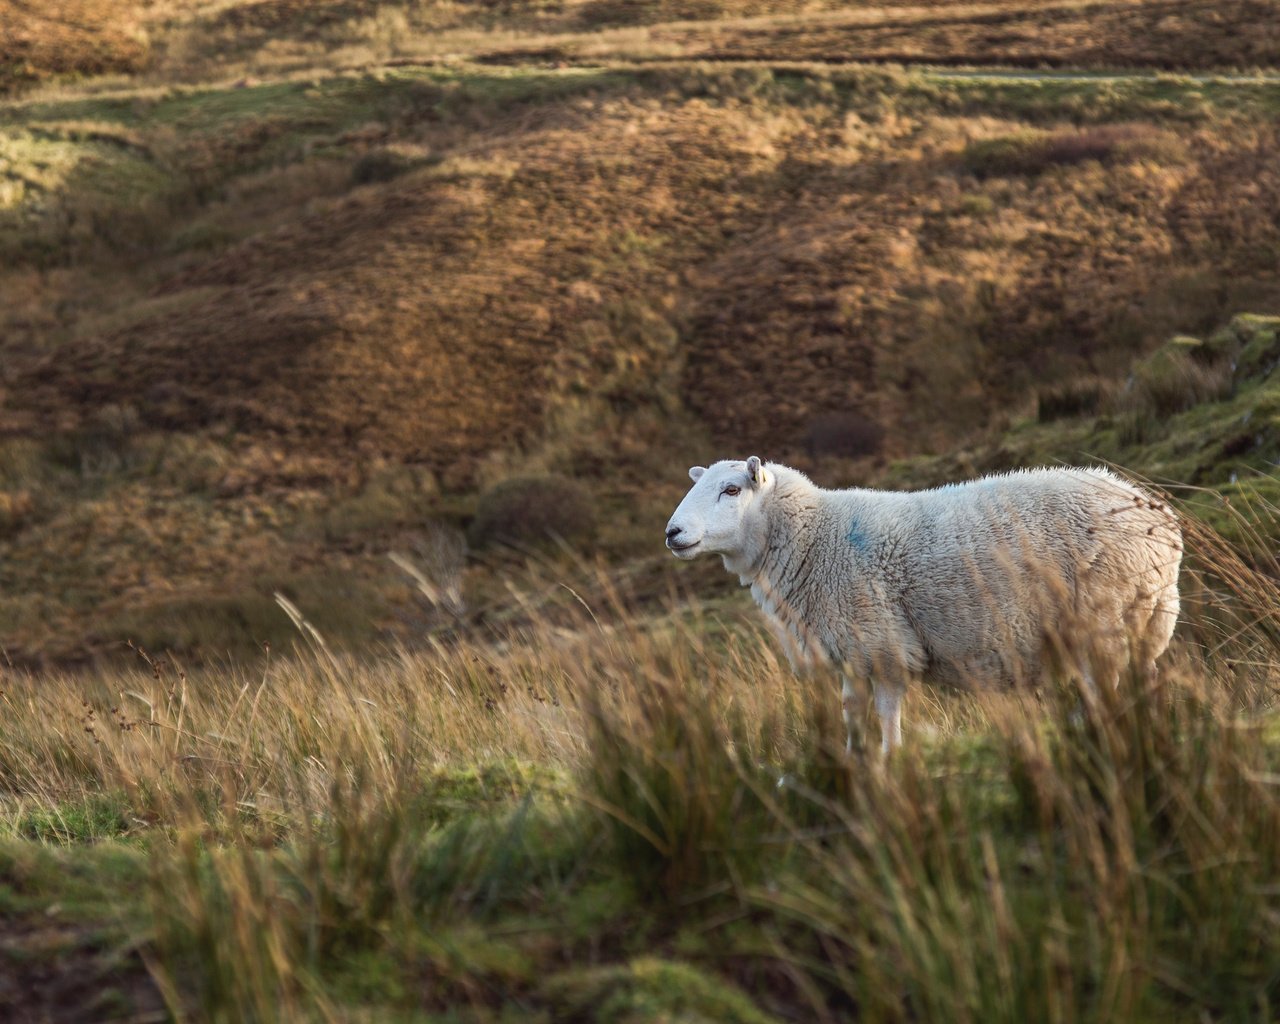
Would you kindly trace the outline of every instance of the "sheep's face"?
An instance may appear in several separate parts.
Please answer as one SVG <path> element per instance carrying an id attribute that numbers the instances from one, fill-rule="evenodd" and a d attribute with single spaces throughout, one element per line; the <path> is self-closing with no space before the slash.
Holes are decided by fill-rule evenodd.
<path id="1" fill-rule="evenodd" d="M 746 461 L 720 461 L 707 468 L 693 466 L 688 473 L 695 484 L 674 512 L 666 527 L 666 545 L 676 557 L 687 560 L 704 553 L 722 554 L 727 569 L 741 572 L 756 561 L 763 549 L 764 521 L 760 505 L 774 482 L 772 476 L 754 455 Z"/>

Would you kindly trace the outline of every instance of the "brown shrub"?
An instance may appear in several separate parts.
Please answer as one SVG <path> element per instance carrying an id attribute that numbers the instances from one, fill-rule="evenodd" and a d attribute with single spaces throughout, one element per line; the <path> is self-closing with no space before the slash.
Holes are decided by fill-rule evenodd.
<path id="1" fill-rule="evenodd" d="M 812 457 L 824 455 L 855 458 L 878 454 L 882 450 L 885 432 L 881 424 L 858 412 L 838 411 L 819 415 L 810 421 L 805 437 L 805 448 Z"/>
<path id="2" fill-rule="evenodd" d="M 1190 347 L 1179 343 L 1181 339 L 1176 339 L 1136 365 L 1126 404 L 1132 409 L 1149 411 L 1159 417 L 1165 417 L 1185 411 L 1202 402 L 1222 400 L 1232 392 L 1232 370 L 1229 362 L 1206 363 L 1194 355 Z"/>
<path id="3" fill-rule="evenodd" d="M 1058 387 L 1040 391 L 1037 397 L 1037 422 L 1045 423 L 1060 419 L 1092 415 L 1096 415 L 1102 407 L 1105 398 L 1110 390 L 1103 381 L 1096 379 L 1083 379 L 1069 382 Z"/>
<path id="4" fill-rule="evenodd" d="M 480 497 L 475 516 L 468 531 L 468 539 L 473 547 L 480 548 L 496 543 L 517 546 L 535 545 L 551 540 L 573 541 L 588 538 L 595 530 L 595 504 L 585 488 L 574 480 L 557 476 L 512 478 L 495 486 Z"/>
<path id="5" fill-rule="evenodd" d="M 48 456 L 53 463 L 86 476 L 100 476 L 119 471 L 131 465 L 141 427 L 141 419 L 136 408 L 128 404 L 109 404 L 94 410 L 87 416 L 77 429 L 53 436 L 48 443 Z"/>
<path id="6" fill-rule="evenodd" d="M 962 165 L 967 172 L 981 179 L 1017 175 L 1034 176 L 1056 167 L 1071 166 L 1089 161 L 1096 161 L 1103 164 L 1149 160 L 1161 163 L 1174 163 L 1186 158 L 1186 146 L 1171 132 L 1144 124 L 1107 124 L 1050 132 L 1029 130 L 995 138 L 977 141 L 966 147 L 961 158 Z"/>
<path id="7" fill-rule="evenodd" d="M 416 162 L 405 154 L 387 147 L 378 147 L 367 152 L 358 157 L 352 167 L 351 179 L 353 184 L 360 185 L 388 182 L 412 169 Z"/>
<path id="8" fill-rule="evenodd" d="M 16 533 L 24 527 L 33 514 L 35 505 L 30 490 L 20 490 L 15 492 L 0 491 L 0 537 Z"/>
<path id="9" fill-rule="evenodd" d="M 372 13 L 379 5 L 373 0 L 256 0 L 228 7 L 213 19 L 214 28 L 251 29 L 277 31 L 303 26 L 318 27 L 342 23 L 351 19 Z"/>

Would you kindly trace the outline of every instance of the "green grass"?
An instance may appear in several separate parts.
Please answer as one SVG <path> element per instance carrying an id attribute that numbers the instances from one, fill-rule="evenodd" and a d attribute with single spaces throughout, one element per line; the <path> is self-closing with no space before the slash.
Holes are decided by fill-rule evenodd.
<path id="1" fill-rule="evenodd" d="M 17 813 L 10 827 L 18 837 L 56 844 L 84 843 L 124 837 L 137 826 L 128 819 L 129 805 L 123 794 L 102 794 L 89 795 L 83 802 L 49 806 L 40 806 L 24 812 Z"/>
<path id="2" fill-rule="evenodd" d="M 135 905 L 146 884 L 146 857 L 135 845 L 112 842 L 90 842 L 105 837 L 82 830 L 75 838 L 77 845 L 66 845 L 74 837 L 59 835 L 56 844 L 23 841 L 12 835 L 0 838 L 0 914 L 11 916 L 44 912 L 56 904 L 58 913 L 77 923 L 99 924 L 111 921 L 121 908 Z"/>
<path id="3" fill-rule="evenodd" d="M 630 1024 L 654 1020 L 679 1020 L 694 1024 L 769 1024 L 779 1019 L 762 1011 L 740 990 L 722 978 L 688 963 L 651 957 L 639 957 L 622 965 L 564 972 L 548 981 L 543 991 L 556 1019 L 590 1019 L 605 1024 Z"/>

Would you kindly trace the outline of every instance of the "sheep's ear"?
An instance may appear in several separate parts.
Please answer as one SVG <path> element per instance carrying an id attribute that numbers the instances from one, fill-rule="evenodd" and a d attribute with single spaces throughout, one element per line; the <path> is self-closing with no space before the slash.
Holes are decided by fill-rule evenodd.
<path id="1" fill-rule="evenodd" d="M 747 461 L 747 473 L 750 480 L 753 485 L 758 487 L 766 481 L 767 475 L 763 467 L 762 460 L 757 456 L 751 456 Z"/>
<path id="2" fill-rule="evenodd" d="M 692 481 L 696 483 L 702 476 L 706 472 L 706 468 L 701 466 L 694 466 L 689 469 L 689 475 Z"/>

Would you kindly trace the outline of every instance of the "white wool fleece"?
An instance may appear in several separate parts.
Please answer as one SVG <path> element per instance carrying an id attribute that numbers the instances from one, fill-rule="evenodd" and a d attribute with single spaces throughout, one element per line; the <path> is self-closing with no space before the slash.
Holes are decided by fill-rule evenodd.
<path id="1" fill-rule="evenodd" d="M 668 522 L 667 545 L 681 559 L 714 552 L 749 587 L 799 667 L 830 661 L 851 675 L 873 679 L 884 723 L 886 750 L 898 740 L 901 690 L 912 677 L 953 685 L 998 686 L 1041 677 L 1048 656 L 1071 647 L 1088 677 L 1098 673 L 1113 683 L 1133 653 L 1147 669 L 1168 646 L 1179 610 L 1177 583 L 1182 547 L 1180 531 L 1170 507 L 1106 470 L 1069 468 L 1020 471 L 919 492 L 821 489 L 799 471 L 753 458 L 691 469 L 695 484 Z"/>

